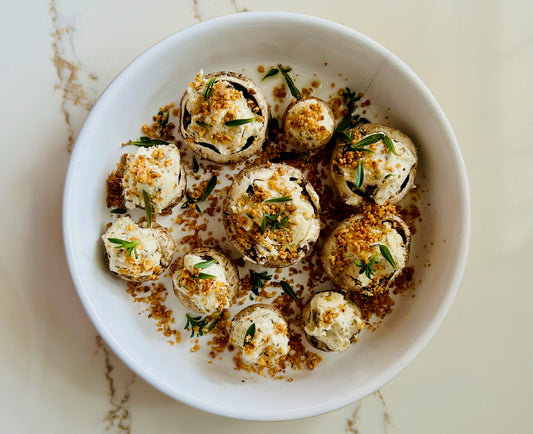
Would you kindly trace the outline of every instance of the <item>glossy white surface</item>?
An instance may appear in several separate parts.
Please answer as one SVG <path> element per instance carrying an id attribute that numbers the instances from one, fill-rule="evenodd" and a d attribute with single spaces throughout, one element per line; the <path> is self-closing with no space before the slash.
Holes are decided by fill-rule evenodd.
<path id="1" fill-rule="evenodd" d="M 271 2 L 262 6 L 255 2 L 163 2 L 157 6 L 134 1 L 125 6 L 120 2 L 8 2 L 0 18 L 4 61 L 1 66 L 3 157 L 1 161 L 4 203 L 17 204 L 1 215 L 5 247 L 0 257 L 2 375 L 1 431 L 10 432 L 167 432 L 200 433 L 216 429 L 221 432 L 341 432 L 351 427 L 352 432 L 530 433 L 533 429 L 533 338 L 533 292 L 528 270 L 532 261 L 533 229 L 532 120 L 533 31 L 528 20 L 533 11 L 529 2 L 449 2 L 431 5 L 421 1 L 395 2 Z M 233 12 L 241 8 L 291 10 L 331 19 L 367 34 L 399 56 L 423 79 L 441 104 L 457 135 L 469 173 L 472 197 L 472 245 L 460 291 L 440 330 L 414 363 L 374 395 L 338 411 L 310 419 L 279 423 L 242 422 L 203 413 L 169 399 L 130 372 L 106 347 L 97 344 L 96 333 L 78 299 L 68 274 L 61 239 L 61 198 L 67 164 L 69 136 L 75 137 L 97 96 L 130 60 L 162 38 L 198 21 Z"/>

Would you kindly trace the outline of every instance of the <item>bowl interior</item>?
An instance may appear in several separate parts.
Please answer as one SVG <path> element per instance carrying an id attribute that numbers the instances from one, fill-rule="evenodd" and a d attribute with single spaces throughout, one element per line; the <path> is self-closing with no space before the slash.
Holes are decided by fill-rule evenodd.
<path id="1" fill-rule="evenodd" d="M 453 300 L 462 275 L 469 241 L 469 207 L 466 174 L 458 146 L 447 120 L 431 94 L 411 70 L 381 46 L 353 30 L 316 18 L 286 13 L 247 13 L 225 17 L 191 27 L 160 42 L 131 63 L 108 87 L 91 112 L 75 146 L 67 177 L 64 201 L 64 234 L 68 260 L 76 287 L 87 311 L 103 338 L 134 371 L 168 395 L 199 408 L 226 416 L 257 420 L 277 420 L 307 417 L 335 409 L 361 398 L 383 385 L 406 366 L 421 350 L 437 329 Z M 120 144 L 138 133 L 140 125 L 148 121 L 157 107 L 178 100 L 189 82 L 201 68 L 207 72 L 223 70 L 255 71 L 258 64 L 281 63 L 327 75 L 342 71 L 347 84 L 365 93 L 373 105 L 387 114 L 387 123 L 409 135 L 418 147 L 420 160 L 417 182 L 422 188 L 421 218 L 413 248 L 417 284 L 416 297 L 404 297 L 376 332 L 369 333 L 346 353 L 330 356 L 315 370 L 299 372 L 293 382 L 256 378 L 240 382 L 244 374 L 233 371 L 230 364 L 208 364 L 198 356 L 179 346 L 170 346 L 146 319 L 140 318 L 122 282 L 112 276 L 104 267 L 99 239 L 110 219 L 104 205 L 105 179 L 123 153 Z"/>

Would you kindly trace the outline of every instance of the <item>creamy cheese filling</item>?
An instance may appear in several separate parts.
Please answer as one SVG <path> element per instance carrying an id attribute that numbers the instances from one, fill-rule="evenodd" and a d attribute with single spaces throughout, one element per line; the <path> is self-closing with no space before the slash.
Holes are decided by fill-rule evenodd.
<path id="1" fill-rule="evenodd" d="M 233 322 L 230 337 L 230 341 L 242 349 L 242 356 L 244 360 L 250 363 L 259 363 L 263 365 L 267 365 L 285 355 L 289 352 L 289 340 L 287 324 L 283 318 L 273 310 L 261 307 L 260 306 L 247 315 Z M 255 324 L 255 334 L 252 340 L 244 346 L 246 333 L 252 323 Z"/>
<path id="2" fill-rule="evenodd" d="M 321 102 L 313 99 L 308 99 L 297 102 L 294 106 L 290 108 L 287 117 L 286 125 L 287 131 L 297 142 L 306 143 L 325 140 L 333 131 L 335 127 L 335 121 L 330 112 Z"/>
<path id="3" fill-rule="evenodd" d="M 181 192 L 179 188 L 180 180 L 180 155 L 176 145 L 157 145 L 146 148 L 142 147 L 127 157 L 122 183 L 127 208 L 144 207 L 143 189 L 149 194 L 154 212 L 159 213 L 174 202 L 176 198 Z"/>
<path id="4" fill-rule="evenodd" d="M 390 151 L 382 140 L 367 147 L 374 152 L 365 154 L 362 160 L 364 172 L 364 180 L 360 189 L 364 192 L 371 191 L 375 202 L 381 205 L 398 193 L 412 168 L 416 163 L 416 159 L 411 150 L 400 142 L 391 138 L 394 147 L 397 155 Z M 354 184 L 356 183 L 358 168 L 358 164 L 347 166 L 340 166 L 344 178 Z M 380 134 L 378 132 L 371 134 Z"/>
<path id="5" fill-rule="evenodd" d="M 273 169 L 263 168 L 253 173 L 253 179 L 247 178 L 237 187 L 236 196 L 240 198 L 231 206 L 231 211 L 242 218 L 243 224 L 242 231 L 249 232 L 255 227 L 261 227 L 265 218 L 265 231 L 255 246 L 259 256 L 268 257 L 276 256 L 281 248 L 296 247 L 301 245 L 310 238 L 310 233 L 313 228 L 313 221 L 317 218 L 309 198 L 300 184 L 293 180 L 289 174 L 274 174 Z M 290 200 L 283 202 L 269 202 L 271 199 L 290 198 Z M 264 216 L 276 216 L 278 224 L 273 223 L 273 219 Z M 263 200 L 258 200 L 252 196 L 259 195 Z M 250 194 L 250 185 L 254 193 Z"/>
<path id="6" fill-rule="evenodd" d="M 212 85 L 207 101 L 204 95 L 209 80 L 203 77 L 202 71 L 196 77 L 194 82 L 189 85 L 186 95 L 186 108 L 191 117 L 187 131 L 194 141 L 206 143 L 212 145 L 223 155 L 233 154 L 241 150 L 247 142 L 249 138 L 257 136 L 263 127 L 263 117 L 253 111 L 243 93 L 232 86 L 229 82 L 217 81 Z M 225 122 L 252 118 L 256 120 L 241 125 L 227 126 Z"/>
<path id="7" fill-rule="evenodd" d="M 316 294 L 311 300 L 309 304 L 309 318 L 305 318 L 305 325 L 304 329 L 307 334 L 314 337 L 318 340 L 326 345 L 330 350 L 340 352 L 345 350 L 349 347 L 352 337 L 358 333 L 365 325 L 355 304 L 346 300 L 342 294 L 328 291 Z"/>
<path id="8" fill-rule="evenodd" d="M 204 263 L 210 259 L 193 254 L 188 254 L 184 256 L 184 265 L 181 273 L 176 273 L 173 278 L 175 286 L 181 293 L 188 297 L 195 306 L 201 311 L 205 313 L 210 313 L 227 308 L 231 305 L 231 295 L 229 289 L 225 271 L 222 265 L 216 262 L 204 268 L 195 267 L 195 265 Z M 215 277 L 208 279 L 194 278 L 191 276 L 197 276 L 201 273 Z"/>
<path id="9" fill-rule="evenodd" d="M 122 275 L 137 278 L 157 274 L 161 269 L 161 254 L 159 249 L 159 245 L 151 229 L 147 228 L 141 228 L 128 217 L 119 217 L 112 225 L 102 237 L 106 249 L 110 270 Z M 112 238 L 123 240 L 132 243 L 136 243 L 135 247 L 129 255 L 126 249 L 108 239 Z"/>
<path id="10" fill-rule="evenodd" d="M 380 245 L 384 245 L 388 248 L 398 270 L 406 266 L 407 248 L 400 234 L 394 230 L 389 222 L 384 222 L 381 241 L 371 245 L 369 249 L 355 253 L 348 249 L 346 256 L 350 264 L 345 271 L 350 277 L 359 282 L 360 286 L 365 287 L 370 285 L 375 281 L 389 276 L 396 270 L 383 255 L 380 249 Z M 362 267 L 357 264 L 366 263 L 371 261 L 373 272 L 369 273 L 371 277 L 368 276 L 366 272 L 360 272 Z"/>

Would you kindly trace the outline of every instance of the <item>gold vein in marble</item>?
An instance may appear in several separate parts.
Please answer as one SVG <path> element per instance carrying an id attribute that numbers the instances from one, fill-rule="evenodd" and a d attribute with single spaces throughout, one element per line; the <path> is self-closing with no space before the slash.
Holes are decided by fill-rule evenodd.
<path id="1" fill-rule="evenodd" d="M 113 374 L 113 371 L 117 372 L 112 362 L 112 354 L 103 341 L 101 337 L 97 334 L 96 339 L 97 349 L 101 349 L 104 355 L 105 369 L 105 374 L 108 390 L 109 403 L 111 407 L 104 419 L 107 424 L 106 429 L 107 431 L 114 427 L 118 433 L 127 434 L 131 434 L 131 418 L 130 389 L 135 380 L 136 375 L 132 373 L 128 374 L 129 379 L 123 387 L 123 391 L 121 395 L 117 392 L 116 379 Z"/>
<path id="2" fill-rule="evenodd" d="M 361 407 L 361 402 L 357 402 L 353 412 L 351 416 L 348 418 L 347 423 L 347 427 L 345 428 L 345 432 L 348 433 L 354 434 L 358 434 L 359 432 L 358 427 L 357 429 L 358 414 Z"/>
<path id="3" fill-rule="evenodd" d="M 52 55 L 51 60 L 55 67 L 59 83 L 55 85 L 55 89 L 61 91 L 62 95 L 61 107 L 60 109 L 67 127 L 68 136 L 67 147 L 69 153 L 72 149 L 75 138 L 75 132 L 71 120 L 71 109 L 74 107 L 80 107 L 88 112 L 96 102 L 91 98 L 81 82 L 79 76 L 80 72 L 83 68 L 76 56 L 73 44 L 72 35 L 75 29 L 70 25 L 61 25 L 58 18 L 57 4 L 57 0 L 50 0 L 49 7 L 49 12 L 53 31 L 50 35 L 52 39 L 51 47 L 52 49 Z M 93 73 L 89 73 L 88 78 L 94 81 L 99 78 Z"/>

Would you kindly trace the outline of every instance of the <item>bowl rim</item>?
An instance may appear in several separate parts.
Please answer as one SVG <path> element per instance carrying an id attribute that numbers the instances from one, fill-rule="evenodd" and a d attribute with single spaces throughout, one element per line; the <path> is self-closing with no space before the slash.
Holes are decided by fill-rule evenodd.
<path id="1" fill-rule="evenodd" d="M 86 311 L 99 334 L 124 363 L 138 375 L 150 384 L 174 399 L 201 410 L 235 419 L 261 421 L 291 420 L 314 416 L 335 410 L 359 400 L 383 386 L 407 367 L 420 353 L 433 337 L 445 318 L 455 298 L 465 270 L 471 235 L 471 211 L 470 196 L 467 172 L 457 139 L 448 120 L 433 94 L 417 75 L 399 58 L 376 41 L 352 28 L 323 18 L 298 13 L 268 11 L 264 12 L 246 12 L 228 15 L 195 24 L 174 33 L 158 42 L 140 54 L 121 71 L 104 90 L 88 116 L 75 143 L 81 142 L 92 117 L 113 95 L 113 89 L 140 63 L 155 49 L 164 49 L 168 45 L 175 44 L 175 40 L 201 33 L 207 29 L 214 30 L 244 23 L 249 24 L 252 20 L 264 22 L 284 21 L 293 24 L 303 24 L 329 30 L 349 37 L 381 54 L 407 77 L 417 87 L 428 103 L 433 116 L 438 119 L 442 127 L 459 175 L 460 195 L 457 202 L 460 206 L 460 248 L 454 265 L 454 271 L 442 300 L 428 326 L 420 333 L 417 338 L 408 344 L 403 354 L 371 381 L 367 381 L 365 387 L 358 388 L 352 394 L 331 399 L 320 405 L 287 409 L 280 414 L 267 411 L 244 413 L 238 409 L 217 406 L 190 396 L 182 391 L 170 388 L 167 384 L 148 372 L 133 358 L 128 355 L 103 322 L 101 322 L 84 288 L 73 249 L 72 236 L 72 226 L 69 214 L 72 192 L 72 182 L 80 150 L 80 146 L 74 146 L 68 167 L 63 195 L 63 209 L 62 214 L 64 246 L 68 264 L 75 288 Z"/>

